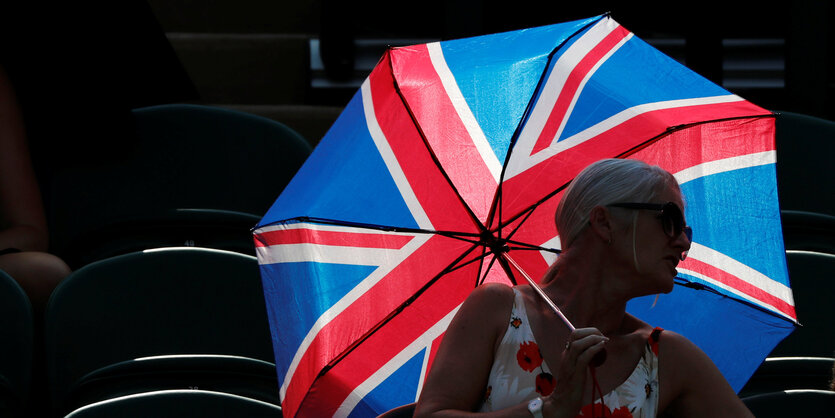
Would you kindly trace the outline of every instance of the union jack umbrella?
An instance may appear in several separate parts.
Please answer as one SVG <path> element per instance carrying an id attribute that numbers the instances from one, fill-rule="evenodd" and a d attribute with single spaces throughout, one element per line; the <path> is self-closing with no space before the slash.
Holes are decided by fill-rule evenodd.
<path id="1" fill-rule="evenodd" d="M 503 253 L 533 277 L 541 277 L 560 249 L 552 216 L 563 189 L 583 167 L 603 157 L 636 158 L 662 167 L 675 174 L 685 195 L 687 220 L 696 233 L 688 259 L 680 264 L 673 293 L 632 300 L 627 310 L 651 324 L 685 334 L 711 357 L 735 389 L 739 390 L 774 346 L 796 327 L 796 317 L 786 269 L 775 178 L 774 115 L 715 85 L 667 57 L 606 16 L 506 33 L 389 49 L 318 146 L 255 229 L 254 235 L 271 325 L 284 415 L 293 416 L 371 416 L 416 400 L 446 326 L 473 287 L 487 281 L 515 283 L 522 275 L 495 257 Z"/>

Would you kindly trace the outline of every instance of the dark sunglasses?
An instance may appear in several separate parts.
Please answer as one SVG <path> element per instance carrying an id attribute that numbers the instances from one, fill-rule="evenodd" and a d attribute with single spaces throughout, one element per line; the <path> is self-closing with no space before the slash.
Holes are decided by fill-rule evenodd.
<path id="1" fill-rule="evenodd" d="M 660 211 L 660 219 L 664 233 L 671 238 L 677 238 L 683 231 L 689 242 L 692 242 L 692 227 L 686 226 L 683 214 L 677 204 L 671 202 L 665 203 L 616 203 L 607 205 L 607 206 L 631 209 L 643 209 Z"/>

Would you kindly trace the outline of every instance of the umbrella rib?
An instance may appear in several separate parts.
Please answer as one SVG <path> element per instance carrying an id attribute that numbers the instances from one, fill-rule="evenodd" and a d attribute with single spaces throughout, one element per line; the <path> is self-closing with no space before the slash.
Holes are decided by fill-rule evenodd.
<path id="1" fill-rule="evenodd" d="M 514 250 L 539 251 L 545 251 L 550 252 L 556 254 L 560 254 L 562 250 L 551 248 L 543 247 L 516 241 L 506 240 L 505 242 L 509 244 L 519 245 L 516 247 L 510 247 L 510 250 Z"/>
<path id="2" fill-rule="evenodd" d="M 684 287 L 699 291 L 707 291 L 722 297 L 733 300 L 776 318 L 787 319 L 798 325 L 803 326 L 798 322 L 782 315 L 778 315 L 771 311 L 751 302 L 741 298 L 731 296 L 721 293 L 715 289 L 705 285 L 687 280 L 676 276 L 674 284 Z"/>
<path id="3" fill-rule="evenodd" d="M 401 90 L 393 67 L 393 59 L 388 60 L 389 69 L 392 75 L 392 81 L 393 87 L 412 121 L 427 151 L 433 162 L 450 187 L 461 204 L 464 208 L 471 219 L 480 232 L 486 231 L 487 227 L 479 221 L 476 215 L 466 202 L 452 181 L 448 174 L 444 169 L 441 163 L 429 142 L 423 130 L 417 120 L 413 111 Z"/>
<path id="4" fill-rule="evenodd" d="M 771 113 L 767 114 L 753 115 L 722 118 L 707 120 L 685 124 L 677 125 L 669 127 L 663 132 L 615 156 L 614 158 L 625 158 L 645 148 L 655 142 L 675 132 L 688 128 L 704 124 L 736 120 L 750 119 L 771 118 L 775 118 L 777 114 Z"/>
<path id="5" fill-rule="evenodd" d="M 522 130 L 530 116 L 536 102 L 536 92 L 540 92 L 547 77 L 548 71 L 555 56 L 556 52 L 563 48 L 568 42 L 601 20 L 610 17 L 608 12 L 591 22 L 590 22 L 567 37 L 549 53 L 547 62 L 534 90 L 535 94 L 532 95 L 528 103 L 520 121 L 511 137 L 509 147 L 502 168 L 496 193 L 494 197 L 489 217 L 486 224 L 491 226 L 493 219 L 493 214 L 497 213 L 500 225 L 501 223 L 502 207 L 501 203 L 502 197 L 502 185 L 511 156 Z"/>
<path id="6" fill-rule="evenodd" d="M 317 380 L 334 367 L 362 343 L 369 338 L 390 321 L 404 310 L 435 283 L 450 272 L 458 269 L 464 266 L 458 266 L 458 263 L 474 250 L 480 246 L 476 244 L 463 253 L 434 277 L 428 281 L 410 297 L 386 316 L 360 337 L 356 340 L 320 370 L 317 376 L 314 380 Z M 468 264 L 478 259 L 477 257 L 464 265 Z"/>
<path id="7" fill-rule="evenodd" d="M 257 228 L 289 223 L 313 223 L 327 225 L 343 226 L 387 232 L 407 233 L 416 234 L 430 234 L 443 236 L 464 241 L 469 243 L 476 244 L 480 243 L 480 235 L 475 233 L 437 230 L 431 230 L 415 228 L 380 225 L 323 218 L 300 216 L 270 223 Z"/>
<path id="8" fill-rule="evenodd" d="M 622 159 L 634 154 L 662 138 L 680 130 L 703 124 L 735 120 L 777 117 L 774 113 L 758 115 L 734 117 L 714 119 L 691 123 L 678 125 L 667 128 L 665 131 L 613 157 Z M 509 224 L 523 216 L 528 217 L 537 207 L 563 190 L 570 185 L 571 181 L 569 181 L 549 193 L 539 200 L 510 218 L 501 224 Z M 518 228 L 518 226 L 511 234 Z"/>
<path id="9" fill-rule="evenodd" d="M 536 203 L 524 211 L 520 213 L 520 216 L 515 217 L 510 220 L 508 220 L 508 224 L 514 221 L 520 217 L 523 213 L 525 218 L 521 220 L 507 235 L 506 242 L 513 242 L 517 244 L 521 244 L 529 246 L 531 245 L 512 241 L 510 239 L 533 213 L 539 206 L 543 202 L 548 199 L 545 199 L 541 201 Z M 503 222 L 502 224 L 501 220 L 498 226 L 499 233 L 501 233 Z"/>

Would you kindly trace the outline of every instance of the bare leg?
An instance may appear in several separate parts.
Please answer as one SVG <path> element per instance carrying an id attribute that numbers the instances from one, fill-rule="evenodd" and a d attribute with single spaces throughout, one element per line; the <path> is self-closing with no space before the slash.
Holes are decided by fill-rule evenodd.
<path id="1" fill-rule="evenodd" d="M 36 318 L 42 316 L 51 293 L 61 280 L 71 272 L 69 267 L 58 257 L 48 253 L 40 252 L 20 252 L 0 256 L 0 268 L 14 278 L 21 286 L 31 301 Z"/>
<path id="2" fill-rule="evenodd" d="M 0 268 L 16 280 L 28 296 L 33 308 L 33 336 L 32 379 L 28 404 L 24 406 L 25 416 L 38 417 L 45 417 L 48 413 L 48 396 L 47 373 L 44 353 L 44 315 L 47 303 L 52 292 L 55 288 L 72 270 L 59 257 L 43 252 L 19 252 L 0 256 Z"/>

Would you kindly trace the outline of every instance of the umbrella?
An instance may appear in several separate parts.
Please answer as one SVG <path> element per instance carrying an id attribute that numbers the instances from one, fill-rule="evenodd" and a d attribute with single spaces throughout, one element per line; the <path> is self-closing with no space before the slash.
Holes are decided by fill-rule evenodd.
<path id="1" fill-rule="evenodd" d="M 627 310 L 652 324 L 680 332 L 702 347 L 738 391 L 771 349 L 795 328 L 796 320 L 786 269 L 776 193 L 773 114 L 707 81 L 637 38 L 605 14 L 588 19 L 492 35 L 389 49 L 297 174 L 253 231 L 269 314 L 284 414 L 292 416 L 371 416 L 415 400 L 447 324 L 472 288 L 484 282 L 516 283 L 522 276 L 505 257 L 537 279 L 560 251 L 552 216 L 562 191 L 580 169 L 602 157 L 637 158 L 663 167 L 679 178 L 687 203 L 686 216 L 696 232 L 688 259 L 680 264 L 676 289 L 653 304 L 653 297 L 633 300 Z"/>

